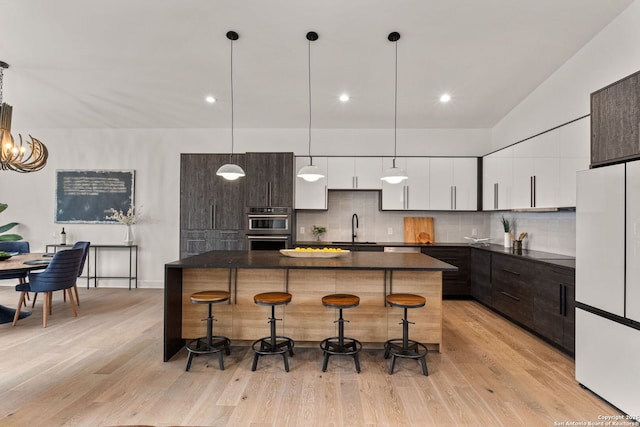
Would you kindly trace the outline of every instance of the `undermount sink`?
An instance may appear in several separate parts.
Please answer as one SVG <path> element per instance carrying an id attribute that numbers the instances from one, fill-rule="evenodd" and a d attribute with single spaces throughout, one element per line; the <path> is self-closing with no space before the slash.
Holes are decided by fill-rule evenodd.
<path id="1" fill-rule="evenodd" d="M 331 244 L 338 245 L 353 245 L 351 244 L 360 245 L 374 245 L 378 243 L 374 242 L 366 242 L 358 241 L 354 242 L 348 241 L 332 241 Z"/>

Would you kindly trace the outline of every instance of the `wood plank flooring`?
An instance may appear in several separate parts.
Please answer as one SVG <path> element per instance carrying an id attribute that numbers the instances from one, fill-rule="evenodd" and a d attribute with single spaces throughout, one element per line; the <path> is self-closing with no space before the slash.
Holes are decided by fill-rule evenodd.
<path id="1" fill-rule="evenodd" d="M 68 303 L 63 303 L 61 295 L 54 295 L 53 310 L 47 329 L 42 328 L 40 301 L 30 317 L 19 321 L 17 326 L 0 324 L 0 426 L 113 426 L 120 425 L 257 426 L 553 426 L 555 422 L 597 422 L 600 415 L 615 415 L 621 413 L 580 386 L 575 382 L 573 360 L 473 301 L 445 301 L 443 308 L 443 345 L 440 353 L 428 353 L 429 377 L 423 377 L 416 361 L 398 361 L 395 374 L 390 376 L 381 350 L 365 350 L 361 356 L 362 373 L 356 374 L 351 358 L 331 357 L 327 373 L 321 373 L 322 356 L 318 347 L 296 348 L 289 374 L 284 371 L 281 357 L 262 357 L 255 373 L 250 371 L 253 355 L 248 346 L 232 346 L 232 354 L 225 359 L 226 371 L 219 371 L 216 357 L 195 357 L 190 373 L 184 371 L 187 353 L 183 351 L 167 364 L 162 362 L 163 290 L 80 289 L 79 317 L 74 318 Z M 13 287 L 0 286 L 0 303 L 13 308 L 19 299 Z"/>

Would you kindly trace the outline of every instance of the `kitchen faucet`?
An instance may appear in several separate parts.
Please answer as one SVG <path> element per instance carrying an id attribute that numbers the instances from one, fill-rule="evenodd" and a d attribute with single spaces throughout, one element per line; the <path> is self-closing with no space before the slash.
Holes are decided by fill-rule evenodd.
<path id="1" fill-rule="evenodd" d="M 358 216 L 355 212 L 352 216 L 352 225 L 351 223 L 352 229 L 352 244 L 354 244 L 357 236 L 356 230 L 359 226 Z"/>

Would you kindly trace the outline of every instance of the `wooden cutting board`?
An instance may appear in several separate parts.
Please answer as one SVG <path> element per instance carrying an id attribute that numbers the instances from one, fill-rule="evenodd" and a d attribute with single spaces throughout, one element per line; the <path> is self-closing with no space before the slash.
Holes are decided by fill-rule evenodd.
<path id="1" fill-rule="evenodd" d="M 434 230 L 434 221 L 432 217 L 404 217 L 404 239 L 406 243 L 434 243 L 435 239 Z"/>

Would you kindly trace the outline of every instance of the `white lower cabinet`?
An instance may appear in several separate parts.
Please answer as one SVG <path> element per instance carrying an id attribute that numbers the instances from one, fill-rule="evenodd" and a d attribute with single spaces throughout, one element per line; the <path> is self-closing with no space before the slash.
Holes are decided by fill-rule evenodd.
<path id="1" fill-rule="evenodd" d="M 627 414 L 637 416 L 640 412 L 640 369 L 638 358 L 640 351 L 640 330 L 623 325 L 578 308 L 576 312 L 576 336 L 575 369 L 576 380 L 583 385 Z"/>

